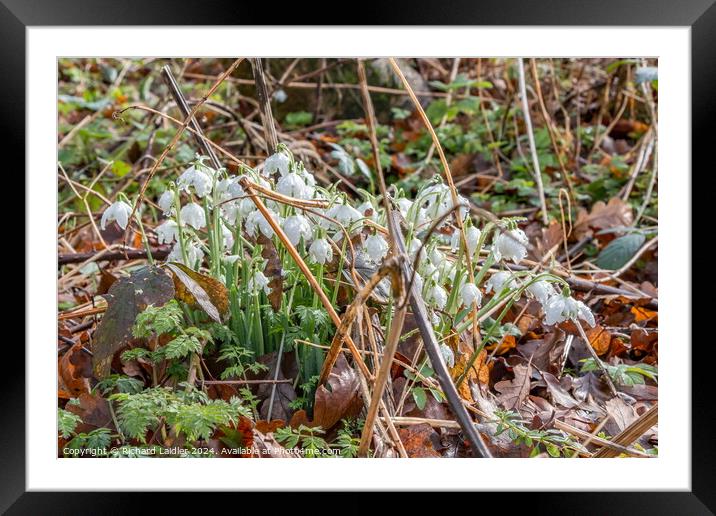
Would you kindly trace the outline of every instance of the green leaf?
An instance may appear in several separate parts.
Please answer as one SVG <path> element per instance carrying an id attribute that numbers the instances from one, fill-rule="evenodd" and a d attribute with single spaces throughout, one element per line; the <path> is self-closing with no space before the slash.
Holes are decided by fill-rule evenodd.
<path id="1" fill-rule="evenodd" d="M 62 409 L 58 409 L 58 431 L 61 436 L 65 439 L 69 438 L 74 432 L 77 425 L 81 422 L 81 418 L 77 415 L 68 411 Z"/>
<path id="2" fill-rule="evenodd" d="M 118 177 L 123 177 L 132 170 L 132 166 L 129 164 L 121 160 L 117 160 L 113 162 L 111 169 L 113 173 Z"/>
<path id="3" fill-rule="evenodd" d="M 300 111 L 298 112 L 292 112 L 287 114 L 285 118 L 285 123 L 287 127 L 300 127 L 305 126 L 311 123 L 313 119 L 313 115 L 311 113 L 304 111 Z"/>
<path id="4" fill-rule="evenodd" d="M 413 397 L 415 402 L 418 409 L 423 410 L 426 404 L 427 400 L 427 396 L 424 389 L 420 387 L 417 387 L 412 390 Z"/>
<path id="5" fill-rule="evenodd" d="M 614 270 L 618 269 L 624 265 L 631 259 L 644 243 L 646 238 L 642 233 L 634 232 L 618 238 L 609 243 L 601 252 L 596 260 L 596 265 L 603 269 Z"/>

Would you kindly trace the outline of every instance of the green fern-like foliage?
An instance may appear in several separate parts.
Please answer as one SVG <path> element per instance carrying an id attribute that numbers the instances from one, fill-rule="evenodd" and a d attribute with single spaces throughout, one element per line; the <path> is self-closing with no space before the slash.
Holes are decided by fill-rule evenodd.
<path id="1" fill-rule="evenodd" d="M 234 397 L 228 402 L 221 400 L 210 400 L 206 394 L 195 389 L 190 389 L 183 391 L 174 391 L 168 388 L 155 387 L 136 394 L 120 393 L 112 395 L 110 399 L 117 402 L 117 419 L 124 434 L 145 444 L 147 432 L 157 426 L 162 417 L 176 432 L 185 436 L 188 441 L 194 441 L 198 439 L 208 439 L 219 425 L 224 425 L 237 421 L 240 415 L 251 417 L 251 412 L 243 406 L 240 399 Z"/>
<path id="2" fill-rule="evenodd" d="M 160 335 L 173 333 L 179 330 L 183 324 L 183 314 L 181 308 L 176 300 L 172 300 L 160 307 L 149 306 L 137 316 L 133 330 L 133 335 L 138 338 L 148 338 L 154 335 Z"/>
<path id="3" fill-rule="evenodd" d="M 78 424 L 81 423 L 81 417 L 63 409 L 58 409 L 58 429 L 59 435 L 61 435 L 63 439 L 67 439 L 73 435 Z"/>

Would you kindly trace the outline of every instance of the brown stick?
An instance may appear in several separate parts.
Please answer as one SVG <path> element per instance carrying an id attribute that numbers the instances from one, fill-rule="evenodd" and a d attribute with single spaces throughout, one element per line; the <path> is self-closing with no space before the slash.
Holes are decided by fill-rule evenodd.
<path id="1" fill-rule="evenodd" d="M 655 403 L 649 410 L 613 438 L 611 442 L 627 447 L 629 446 L 646 432 L 650 428 L 658 422 L 658 403 Z M 611 458 L 619 456 L 621 452 L 610 448 L 602 448 L 593 456 L 600 458 Z"/>
<path id="2" fill-rule="evenodd" d="M 267 88 L 262 63 L 260 58 L 250 59 L 254 76 L 257 97 L 259 102 L 259 106 L 265 134 L 265 139 L 267 148 L 267 152 L 270 156 L 276 152 L 278 141 Z"/>
<path id="3" fill-rule="evenodd" d="M 143 259 L 148 257 L 147 249 L 121 249 L 103 255 L 100 260 L 103 261 L 108 261 L 134 259 Z M 83 262 L 95 256 L 98 252 L 89 252 L 85 253 L 67 253 L 58 255 L 58 265 L 62 265 Z M 165 259 L 172 249 L 168 246 L 151 248 L 151 254 L 156 259 Z"/>

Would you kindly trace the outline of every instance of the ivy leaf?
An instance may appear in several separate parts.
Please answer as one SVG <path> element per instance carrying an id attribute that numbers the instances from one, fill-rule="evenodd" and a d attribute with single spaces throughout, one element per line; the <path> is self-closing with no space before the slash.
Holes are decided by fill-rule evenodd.
<path id="1" fill-rule="evenodd" d="M 618 269 L 627 263 L 636 253 L 641 247 L 645 241 L 646 237 L 642 233 L 634 232 L 615 239 L 608 244 L 601 252 L 596 260 L 597 266 L 603 269 L 614 270 Z"/>

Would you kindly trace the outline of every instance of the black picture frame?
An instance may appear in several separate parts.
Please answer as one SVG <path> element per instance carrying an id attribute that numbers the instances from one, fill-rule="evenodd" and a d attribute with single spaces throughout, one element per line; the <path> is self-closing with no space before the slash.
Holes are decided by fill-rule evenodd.
<path id="1" fill-rule="evenodd" d="M 713 127 L 716 114 L 716 0 L 552 0 L 548 2 L 508 0 L 485 2 L 465 0 L 427 3 L 400 0 L 368 7 L 362 1 L 336 19 L 355 25 L 456 25 L 691 26 L 692 74 L 692 147 L 693 169 L 712 170 Z M 5 128 L 3 142 L 16 170 L 23 164 L 25 135 L 26 28 L 30 26 L 97 25 L 278 25 L 285 23 L 334 24 L 332 20 L 321 20 L 318 13 L 338 13 L 336 3 L 318 2 L 297 6 L 296 12 L 267 3 L 205 0 L 198 2 L 175 0 L 142 1 L 130 0 L 0 0 L 0 33 L 3 37 L 0 53 L 4 77 L 0 84 L 0 117 Z M 530 512 L 598 514 L 712 514 L 716 509 L 716 458 L 713 434 L 714 409 L 713 390 L 708 383 L 713 351 L 710 340 L 693 338 L 692 355 L 701 358 L 692 363 L 692 492 L 548 493 L 509 494 L 509 501 L 498 495 L 515 513 L 523 507 Z M 25 357 L 15 349 L 12 367 L 3 368 L 0 404 L 4 418 L 0 441 L 0 510 L 13 514 L 86 514 L 132 512 L 146 508 L 156 493 L 25 493 Z M 187 509 L 191 501 L 200 501 L 200 497 L 172 493 L 163 506 L 166 510 L 175 504 Z M 709 253 L 701 253 L 692 260 L 693 271 L 704 270 Z M 417 497 L 401 497 L 402 508 L 410 510 Z M 684 328 L 683 347 L 690 344 L 692 328 Z M 479 494 L 473 510 L 489 507 Z M 254 504 L 242 494 L 242 502 L 247 507 Z M 707 313 L 694 302 L 696 314 Z M 684 250 L 685 260 L 690 259 L 691 250 Z M 315 507 L 314 498 L 309 505 Z"/>

